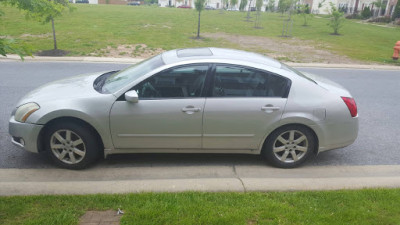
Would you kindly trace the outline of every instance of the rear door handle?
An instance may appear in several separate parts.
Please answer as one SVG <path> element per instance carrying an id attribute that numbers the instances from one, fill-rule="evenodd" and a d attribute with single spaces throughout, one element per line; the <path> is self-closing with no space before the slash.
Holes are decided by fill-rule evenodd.
<path id="1" fill-rule="evenodd" d="M 266 112 L 267 113 L 273 113 L 271 112 L 276 111 L 280 109 L 280 107 L 278 107 L 271 105 L 266 105 L 262 107 L 261 106 L 261 110 Z"/>

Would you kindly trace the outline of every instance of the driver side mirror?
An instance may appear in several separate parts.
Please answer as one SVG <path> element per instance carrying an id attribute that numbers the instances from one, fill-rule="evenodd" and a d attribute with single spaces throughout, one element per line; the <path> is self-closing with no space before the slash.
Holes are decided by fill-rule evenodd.
<path id="1" fill-rule="evenodd" d="M 125 93 L 125 97 L 126 101 L 133 103 L 138 103 L 139 99 L 137 92 L 134 90 L 130 90 L 132 91 L 129 91 Z"/>

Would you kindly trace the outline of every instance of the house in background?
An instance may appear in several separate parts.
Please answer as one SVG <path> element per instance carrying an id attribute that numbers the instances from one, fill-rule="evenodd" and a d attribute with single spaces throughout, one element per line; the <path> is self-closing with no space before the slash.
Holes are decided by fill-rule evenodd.
<path id="1" fill-rule="evenodd" d="M 98 4 L 98 0 L 86 0 L 89 1 L 84 3 L 93 4 Z M 75 3 L 77 3 L 78 2 L 79 4 L 79 0 L 70 0 L 70 2 Z"/>
<path id="2" fill-rule="evenodd" d="M 314 14 L 328 14 L 330 9 L 330 3 L 334 4 L 337 8 L 343 11 L 347 14 L 351 14 L 361 12 L 365 7 L 369 7 L 373 12 L 375 16 L 389 16 L 393 15 L 394 9 L 396 4 L 398 0 L 383 0 L 383 4 L 387 6 L 383 9 L 379 9 L 372 3 L 378 0 L 300 0 L 300 3 L 309 5 L 310 11 Z M 194 8 L 194 0 L 159 0 L 158 2 L 160 7 L 178 7 L 182 5 L 188 5 Z M 228 8 L 232 6 L 223 6 L 223 0 L 207 0 L 205 4 L 211 6 L 217 9 L 224 8 Z M 247 6 L 244 8 L 248 9 L 248 7 L 255 7 L 256 0 L 248 0 Z M 269 0 L 264 0 L 263 5 L 261 10 L 264 12 Z M 275 0 L 275 7 L 277 10 L 279 0 Z M 241 0 L 239 0 L 235 8 L 239 7 Z"/>
<path id="3" fill-rule="evenodd" d="M 330 2 L 334 4 L 337 8 L 348 14 L 358 13 L 362 11 L 365 7 L 369 7 L 375 16 L 390 16 L 393 14 L 395 5 L 396 5 L 398 0 L 383 0 L 382 4 L 387 7 L 380 9 L 373 4 L 376 0 L 324 0 L 326 1 L 320 0 L 303 0 L 302 2 L 309 5 L 312 13 L 317 14 L 328 14 L 330 7 Z M 319 7 L 319 3 L 323 2 L 322 7 Z"/>
<path id="4" fill-rule="evenodd" d="M 387 7 L 377 8 L 373 3 L 379 0 L 300 0 L 300 3 L 309 5 L 311 13 L 316 14 L 328 14 L 330 9 L 330 3 L 334 4 L 336 7 L 347 14 L 360 13 L 365 7 L 369 7 L 372 12 L 374 16 L 392 16 L 396 5 L 399 0 L 382 0 L 382 3 Z M 194 4 L 195 0 L 158 0 L 158 5 L 161 7 L 178 7 L 184 5 L 190 6 L 193 8 L 195 8 Z M 94 4 L 112 4 L 127 5 L 133 2 L 138 2 L 142 5 L 144 4 L 144 0 L 85 0 L 85 3 Z M 226 5 L 224 6 L 222 0 L 207 0 L 206 5 L 210 6 L 216 9 L 226 8 L 230 8 L 233 6 Z M 244 8 L 248 9 L 250 7 L 255 7 L 256 0 L 248 0 L 247 6 Z M 264 11 L 270 0 L 263 0 L 263 5 L 261 10 Z M 279 0 L 275 0 L 275 7 L 277 10 Z M 239 7 L 241 0 L 239 0 L 237 4 L 234 8 L 236 9 Z M 70 0 L 70 2 L 75 3 L 83 0 Z"/>

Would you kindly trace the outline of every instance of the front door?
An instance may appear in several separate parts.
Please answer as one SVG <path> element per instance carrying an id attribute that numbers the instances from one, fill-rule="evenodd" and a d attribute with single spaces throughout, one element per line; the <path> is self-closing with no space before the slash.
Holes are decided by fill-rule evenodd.
<path id="1" fill-rule="evenodd" d="M 202 129 L 202 117 L 205 101 L 202 93 L 203 91 L 205 78 L 208 70 L 208 65 L 189 65 L 173 68 L 156 74 L 140 83 L 132 88 L 138 93 L 139 99 L 139 103 L 131 103 L 124 100 L 116 101 L 111 110 L 110 114 L 111 132 L 115 148 L 120 149 L 125 149 L 150 148 L 155 149 L 159 148 L 180 149 L 197 149 L 201 148 Z"/>
<path id="2" fill-rule="evenodd" d="M 289 85 L 290 81 L 280 76 L 264 71 L 243 67 L 227 65 L 217 65 L 215 71 L 214 80 L 211 89 L 211 95 L 206 101 L 203 122 L 203 148 L 208 149 L 247 150 L 258 149 L 269 127 L 280 120 L 286 104 Z"/>

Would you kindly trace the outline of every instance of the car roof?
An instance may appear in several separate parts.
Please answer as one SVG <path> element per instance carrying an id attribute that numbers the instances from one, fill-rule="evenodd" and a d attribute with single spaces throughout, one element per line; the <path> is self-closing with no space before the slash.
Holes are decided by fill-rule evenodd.
<path id="1" fill-rule="evenodd" d="M 177 49 L 165 52 L 162 54 L 162 58 L 165 64 L 170 64 L 177 63 L 185 61 L 200 60 L 208 59 L 213 60 L 236 60 L 244 62 L 258 63 L 261 64 L 276 68 L 281 68 L 281 63 L 271 58 L 255 53 L 238 50 L 219 48 L 210 47 L 208 48 L 197 48 Z"/>

